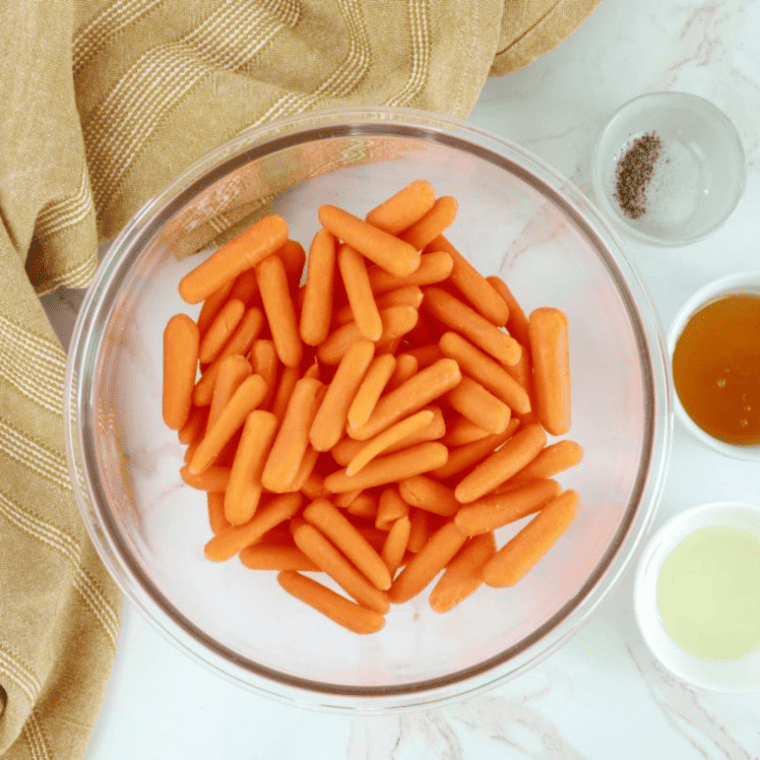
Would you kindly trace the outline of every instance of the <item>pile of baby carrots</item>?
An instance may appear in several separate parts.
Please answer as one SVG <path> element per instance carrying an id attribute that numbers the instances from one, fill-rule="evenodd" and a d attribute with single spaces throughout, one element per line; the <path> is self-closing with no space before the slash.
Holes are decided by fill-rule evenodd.
<path id="1" fill-rule="evenodd" d="M 406 186 L 362 218 L 328 204 L 317 209 L 321 227 L 306 250 L 290 237 L 286 221 L 270 214 L 213 253 L 179 281 L 179 294 L 188 305 L 202 304 L 196 320 L 181 312 L 170 319 L 164 331 L 163 418 L 186 447 L 183 482 L 207 493 L 211 536 L 204 555 L 215 563 L 237 557 L 248 568 L 278 571 L 278 581 L 286 591 L 354 632 L 371 633 L 382 628 L 391 604 L 406 602 L 434 583 L 428 602 L 439 613 L 451 609 L 483 584 L 511 587 L 541 559 L 569 526 L 580 507 L 577 493 L 563 489 L 553 476 L 581 461 L 583 449 L 565 436 L 570 429 L 570 377 L 567 318 L 559 309 L 541 305 L 527 316 L 502 278 L 482 276 L 442 234 L 455 221 L 457 202 L 421 180 Z M 534 514 L 503 546 L 497 547 L 495 530 Z M 327 574 L 344 594 L 320 581 Z"/>

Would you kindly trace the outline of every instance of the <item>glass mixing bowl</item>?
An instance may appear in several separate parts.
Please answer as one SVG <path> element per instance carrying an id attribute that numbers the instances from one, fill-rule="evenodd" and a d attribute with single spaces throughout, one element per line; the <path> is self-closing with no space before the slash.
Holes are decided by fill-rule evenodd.
<path id="1" fill-rule="evenodd" d="M 517 146 L 463 123 L 412 110 L 336 110 L 247 131 L 194 165 L 137 213 L 108 251 L 83 304 L 73 336 L 67 374 L 65 434 L 74 489 L 93 542 L 127 599 L 176 644 L 219 672 L 262 693 L 296 704 L 351 711 L 378 712 L 440 703 L 485 689 L 525 670 L 561 644 L 585 621 L 618 579 L 652 519 L 664 479 L 670 443 L 670 395 L 661 330 L 645 291 L 609 228 L 588 200 L 547 166 Z M 543 304 L 562 308 L 569 317 L 573 402 L 572 438 L 585 448 L 584 462 L 558 477 L 566 488 L 576 488 L 584 505 L 569 531 L 534 570 L 512 589 L 483 588 L 443 616 L 430 609 L 425 592 L 410 603 L 393 607 L 381 632 L 366 637 L 350 633 L 283 593 L 273 573 L 249 571 L 236 559 L 217 564 L 204 560 L 203 548 L 210 535 L 205 494 L 184 485 L 179 476 L 183 450 L 161 418 L 162 332 L 169 317 L 180 310 L 196 315 L 177 295 L 178 279 L 198 263 L 198 256 L 183 256 L 267 202 L 288 221 L 291 237 L 307 243 L 318 229 L 317 206 L 328 202 L 361 215 L 408 182 L 423 178 L 459 201 L 459 214 L 446 236 L 485 274 L 502 274 L 527 312 Z"/>

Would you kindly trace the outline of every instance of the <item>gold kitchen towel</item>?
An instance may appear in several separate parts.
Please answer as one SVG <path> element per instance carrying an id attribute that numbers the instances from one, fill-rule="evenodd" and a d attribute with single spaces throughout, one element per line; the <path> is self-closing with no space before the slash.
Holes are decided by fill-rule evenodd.
<path id="1" fill-rule="evenodd" d="M 319 109 L 349 104 L 412 107 L 466 118 L 488 76 L 508 74 L 555 47 L 592 12 L 598 0 L 0 0 L 0 445 L 0 756 L 9 760 L 83 757 L 96 721 L 117 644 L 120 595 L 93 551 L 73 497 L 63 445 L 62 392 L 66 357 L 36 296 L 61 287 L 86 287 L 96 269 L 98 244 L 115 236 L 134 212 L 190 162 L 251 126 Z"/>

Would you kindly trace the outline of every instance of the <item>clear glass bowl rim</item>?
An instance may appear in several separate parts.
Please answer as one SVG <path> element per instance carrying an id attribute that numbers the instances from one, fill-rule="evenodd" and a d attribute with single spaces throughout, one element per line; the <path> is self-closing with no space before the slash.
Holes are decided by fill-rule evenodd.
<path id="1" fill-rule="evenodd" d="M 313 113 L 249 129 L 195 162 L 138 211 L 109 248 L 84 299 L 72 334 L 64 393 L 64 434 L 71 481 L 85 524 L 99 556 L 126 597 L 161 634 L 199 662 L 227 678 L 262 695 L 301 707 L 365 714 L 412 709 L 447 703 L 491 688 L 520 673 L 553 652 L 588 619 L 624 572 L 653 520 L 665 480 L 672 435 L 671 391 L 668 378 L 663 332 L 649 296 L 609 224 L 582 193 L 546 163 L 510 141 L 459 120 L 412 109 L 347 107 Z M 536 633 L 507 652 L 468 670 L 428 681 L 388 688 L 347 688 L 292 677 L 245 660 L 209 639 L 180 615 L 141 575 L 136 562 L 124 555 L 122 542 L 113 532 L 102 490 L 92 476 L 94 457 L 88 443 L 85 420 L 99 340 L 105 328 L 96 318 L 107 310 L 118 288 L 119 275 L 139 258 L 140 251 L 167 219 L 181 209 L 184 202 L 232 170 L 256 157 L 316 137 L 383 135 L 412 137 L 444 143 L 502 165 L 535 187 L 572 219 L 600 251 L 626 305 L 636 334 L 646 394 L 645 449 L 623 523 L 600 563 L 581 591 Z"/>

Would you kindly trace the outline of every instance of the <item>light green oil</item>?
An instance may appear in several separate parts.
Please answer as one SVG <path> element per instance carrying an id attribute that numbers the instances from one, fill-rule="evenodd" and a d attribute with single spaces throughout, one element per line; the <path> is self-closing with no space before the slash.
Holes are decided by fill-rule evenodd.
<path id="1" fill-rule="evenodd" d="M 760 540 L 746 532 L 730 527 L 717 526 L 701 529 L 684 539 L 667 557 L 662 565 L 657 586 L 657 602 L 664 627 L 669 636 L 684 650 L 706 660 L 728 660 L 740 657 L 760 647 Z"/>

